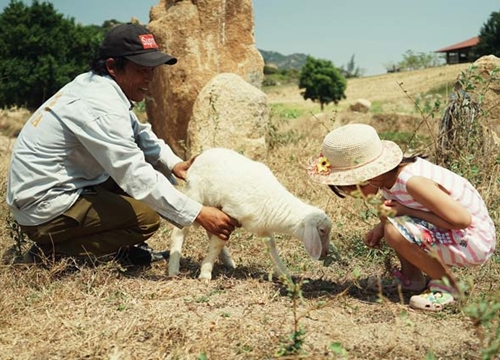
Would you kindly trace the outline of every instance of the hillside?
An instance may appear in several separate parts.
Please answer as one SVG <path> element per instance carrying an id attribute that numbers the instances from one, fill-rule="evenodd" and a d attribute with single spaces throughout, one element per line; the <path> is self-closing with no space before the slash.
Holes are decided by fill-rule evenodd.
<path id="1" fill-rule="evenodd" d="M 277 52 L 273 51 L 269 51 L 258 49 L 262 56 L 266 65 L 273 66 L 277 68 L 282 70 L 286 70 L 291 69 L 300 70 L 306 61 L 307 55 L 298 53 L 293 54 L 289 55 L 283 55 Z"/>
<path id="2" fill-rule="evenodd" d="M 420 95 L 447 84 L 452 85 L 457 78 L 460 72 L 468 68 L 471 64 L 458 64 L 405 72 L 391 73 L 373 76 L 347 79 L 346 98 L 344 101 L 348 103 L 360 98 L 366 99 L 370 101 L 393 102 L 409 103 L 408 95 L 414 97 Z M 265 90 L 271 103 L 294 103 L 304 105 L 305 103 L 300 93 L 299 89 L 295 86 L 270 88 Z"/>

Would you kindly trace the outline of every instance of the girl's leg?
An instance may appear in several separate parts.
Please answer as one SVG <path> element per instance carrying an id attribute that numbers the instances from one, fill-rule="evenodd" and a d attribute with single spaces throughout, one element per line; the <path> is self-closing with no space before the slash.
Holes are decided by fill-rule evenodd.
<path id="1" fill-rule="evenodd" d="M 432 280 L 439 280 L 446 278 L 450 281 L 451 285 L 456 286 L 454 279 L 448 268 L 443 265 L 439 260 L 428 252 L 424 250 L 416 244 L 412 243 L 405 239 L 394 225 L 387 221 L 384 227 L 384 236 L 388 245 L 395 250 L 401 262 L 403 274 L 412 280 L 417 280 L 422 279 L 422 272 L 426 273 Z"/>
<path id="2" fill-rule="evenodd" d="M 425 279 L 423 273 L 420 269 L 409 262 L 401 255 L 396 251 L 396 254 L 400 262 L 401 266 L 401 273 L 411 281 L 415 281 L 420 283 L 425 281 Z"/>

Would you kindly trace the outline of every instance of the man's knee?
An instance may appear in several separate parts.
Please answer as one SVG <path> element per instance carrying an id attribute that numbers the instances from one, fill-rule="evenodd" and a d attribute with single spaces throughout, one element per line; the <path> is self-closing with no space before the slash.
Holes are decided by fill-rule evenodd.
<path id="1" fill-rule="evenodd" d="M 154 212 L 148 216 L 148 220 L 145 225 L 147 226 L 148 230 L 148 232 L 156 232 L 160 227 L 160 223 L 161 219 L 157 213 L 155 212 Z"/>
<path id="2" fill-rule="evenodd" d="M 156 231 L 159 229 L 161 220 L 160 216 L 148 205 L 142 202 L 137 208 L 137 213 L 139 226 L 141 230 L 142 230 L 144 234 L 157 232 Z"/>

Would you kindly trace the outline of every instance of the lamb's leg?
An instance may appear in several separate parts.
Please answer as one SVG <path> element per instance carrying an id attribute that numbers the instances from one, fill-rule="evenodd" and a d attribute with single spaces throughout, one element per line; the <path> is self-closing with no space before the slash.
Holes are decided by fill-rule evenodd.
<path id="1" fill-rule="evenodd" d="M 275 272 L 277 276 L 285 276 L 289 278 L 291 278 L 289 273 L 286 267 L 281 260 L 277 250 L 275 240 L 273 236 L 271 236 L 264 239 L 264 240 L 268 248 L 272 260 L 274 264 L 274 266 Z"/>
<path id="2" fill-rule="evenodd" d="M 188 233 L 190 227 L 185 227 L 181 229 L 177 228 L 174 228 L 171 237 L 171 241 L 170 256 L 168 262 L 168 273 L 169 277 L 174 277 L 178 275 L 179 271 L 180 264 L 180 260 L 182 253 L 182 248 L 184 240 Z"/>
<path id="3" fill-rule="evenodd" d="M 229 250 L 227 247 L 227 245 L 224 245 L 219 255 L 219 259 L 225 266 L 229 268 L 234 269 L 236 266 L 232 258 Z"/>
<path id="4" fill-rule="evenodd" d="M 215 261 L 223 249 L 225 245 L 225 241 L 214 235 L 210 235 L 210 240 L 208 253 L 202 263 L 200 272 L 199 279 L 205 279 L 210 280 L 212 277 L 212 272 Z"/>

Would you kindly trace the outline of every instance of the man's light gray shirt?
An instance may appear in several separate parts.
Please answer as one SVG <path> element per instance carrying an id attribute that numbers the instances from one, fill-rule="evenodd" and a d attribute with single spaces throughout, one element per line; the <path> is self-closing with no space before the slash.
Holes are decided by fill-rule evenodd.
<path id="1" fill-rule="evenodd" d="M 74 204 L 83 188 L 102 183 L 110 177 L 128 194 L 135 199 L 144 201 L 163 217 L 178 226 L 187 226 L 193 222 L 201 209 L 202 205 L 190 199 L 174 187 L 175 179 L 170 172 L 173 166 L 182 160 L 160 139 L 152 132 L 150 125 L 140 123 L 136 116 L 131 110 L 131 104 L 123 92 L 113 79 L 107 76 L 101 76 L 88 72 L 77 77 L 41 106 L 26 123 L 18 137 L 12 153 L 8 179 L 7 202 L 16 220 L 22 225 L 40 225 L 62 214 Z"/>

